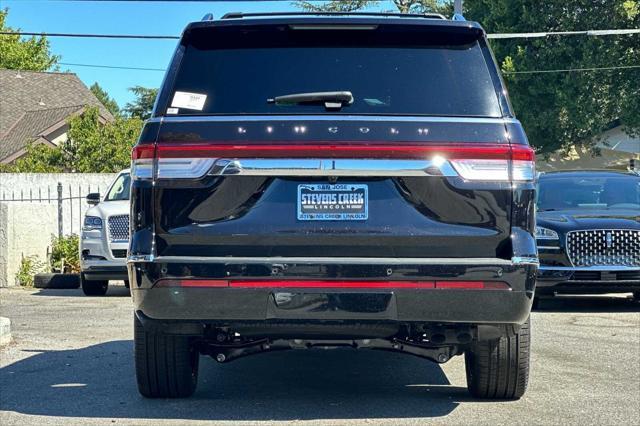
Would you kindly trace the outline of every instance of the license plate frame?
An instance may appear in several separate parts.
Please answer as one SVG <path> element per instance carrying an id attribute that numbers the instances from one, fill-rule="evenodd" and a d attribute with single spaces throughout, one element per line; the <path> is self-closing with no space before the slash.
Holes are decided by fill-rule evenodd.
<path id="1" fill-rule="evenodd" d="M 326 184 L 298 184 L 296 204 L 297 210 L 297 219 L 301 221 L 362 221 L 368 219 L 368 184 Z M 318 195 L 313 197 L 310 195 Z"/>

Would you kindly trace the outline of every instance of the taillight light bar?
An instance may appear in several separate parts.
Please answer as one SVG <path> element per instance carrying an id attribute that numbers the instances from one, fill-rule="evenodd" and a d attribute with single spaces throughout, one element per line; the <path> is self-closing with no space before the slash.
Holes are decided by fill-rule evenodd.
<path id="1" fill-rule="evenodd" d="M 160 179 L 196 179 L 204 177 L 218 160 L 251 159 L 295 159 L 314 158 L 339 159 L 430 160 L 435 164 L 448 162 L 459 176 L 466 180 L 479 181 L 533 181 L 535 174 L 535 155 L 530 147 L 522 145 L 490 144 L 485 143 L 463 144 L 390 144 L 372 143 L 367 145 L 359 144 L 272 144 L 268 145 L 200 144 L 196 145 L 165 143 L 156 146 L 142 145 L 135 147 L 132 156 L 132 176 L 136 179 L 150 179 L 153 175 L 153 163 L 150 159 L 155 158 L 155 178 Z"/>
<path id="2" fill-rule="evenodd" d="M 506 282 L 496 281 L 370 281 L 349 280 L 343 281 L 311 280 L 229 280 L 207 279 L 161 279 L 156 282 L 155 287 L 212 288 L 271 288 L 275 289 L 282 288 L 306 288 L 355 289 L 429 289 L 452 290 L 511 290 L 510 286 Z"/>

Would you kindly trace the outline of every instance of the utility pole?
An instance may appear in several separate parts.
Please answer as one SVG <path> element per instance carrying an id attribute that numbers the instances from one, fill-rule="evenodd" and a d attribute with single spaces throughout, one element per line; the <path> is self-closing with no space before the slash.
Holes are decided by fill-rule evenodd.
<path id="1" fill-rule="evenodd" d="M 463 13 L 463 9 L 462 4 L 463 6 L 463 0 L 454 0 L 454 14 L 458 14 L 462 15 Z"/>

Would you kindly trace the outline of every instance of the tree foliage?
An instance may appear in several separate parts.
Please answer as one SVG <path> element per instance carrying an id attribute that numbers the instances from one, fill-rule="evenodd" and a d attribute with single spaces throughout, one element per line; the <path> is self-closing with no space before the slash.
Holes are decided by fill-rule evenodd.
<path id="1" fill-rule="evenodd" d="M 30 145 L 25 156 L 17 160 L 10 171 L 19 172 L 78 172 L 87 173 L 116 172 L 129 166 L 131 150 L 142 128 L 142 120 L 135 118 L 118 117 L 112 122 L 102 123 L 97 106 L 86 109 L 82 115 L 72 117 L 69 122 L 68 140 L 59 146 L 54 148 L 43 145 Z"/>
<path id="2" fill-rule="evenodd" d="M 35 37 L 24 39 L 17 33 L 21 30 L 8 27 L 5 22 L 9 11 L 7 8 L 0 10 L 0 31 L 15 33 L 10 35 L 4 35 L 0 36 L 0 68 L 9 69 L 39 71 L 45 71 L 55 67 L 60 58 L 58 55 L 52 55 L 49 49 L 49 42 L 45 36 Z"/>
<path id="3" fill-rule="evenodd" d="M 114 117 L 121 115 L 120 109 L 115 99 L 111 98 L 107 92 L 96 82 L 89 87 L 91 91 L 105 107 Z"/>
<path id="4" fill-rule="evenodd" d="M 154 88 L 148 88 L 141 86 L 135 86 L 128 89 L 136 95 L 137 99 L 125 106 L 125 112 L 132 117 L 136 117 L 142 120 L 145 120 L 151 117 L 152 112 L 156 97 L 158 93 L 158 89 Z"/>
<path id="5" fill-rule="evenodd" d="M 511 74 L 515 72 L 538 70 L 556 70 L 640 65 L 640 35 L 624 35 L 620 36 L 553 36 L 531 39 L 494 39 L 491 44 L 505 77 L 515 111 L 522 123 L 532 144 L 542 153 L 578 145 L 593 147 L 601 133 L 613 124 L 622 124 L 629 133 L 634 133 L 640 126 L 640 69 L 626 69 L 528 74 Z M 536 0 L 467 0 L 465 16 L 482 24 L 488 33 L 506 33 L 552 31 L 579 31 L 595 29 L 640 28 L 640 6 L 638 1 L 626 0 L 558 0 L 541 2 Z"/>
<path id="6" fill-rule="evenodd" d="M 323 12 L 350 12 L 360 10 L 380 3 L 380 0 L 335 0 L 320 4 L 314 3 L 311 1 L 300 0 L 295 2 L 297 6 L 308 11 Z M 452 14 L 453 10 L 453 0 L 392 0 L 395 6 L 400 13 L 442 13 L 446 15 Z"/>
<path id="7" fill-rule="evenodd" d="M 594 68 L 640 65 L 640 34 L 615 36 L 554 36 L 526 39 L 493 39 L 491 44 L 506 81 L 516 114 L 523 124 L 531 143 L 542 153 L 578 146 L 594 147 L 599 135 L 613 125 L 621 124 L 626 132 L 634 135 L 640 131 L 640 68 L 544 73 L 520 73 L 531 71 Z M 579 31 L 597 29 L 640 28 L 640 0 L 464 0 L 465 18 L 480 22 L 488 33 Z M 439 12 L 450 16 L 453 1 L 420 0 L 392 0 L 399 12 Z M 309 10 L 353 11 L 371 6 L 374 2 L 359 0 L 344 0 L 317 5 L 304 1 L 296 2 L 299 6 Z"/>

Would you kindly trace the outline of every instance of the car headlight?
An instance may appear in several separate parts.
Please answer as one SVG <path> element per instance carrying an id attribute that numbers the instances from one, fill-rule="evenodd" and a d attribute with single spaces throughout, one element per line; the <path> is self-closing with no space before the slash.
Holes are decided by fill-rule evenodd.
<path id="1" fill-rule="evenodd" d="M 536 226 L 535 229 L 535 238 L 539 240 L 555 240 L 559 239 L 558 233 L 555 231 L 547 228 Z"/>
<path id="2" fill-rule="evenodd" d="M 86 216 L 84 220 L 84 224 L 83 229 L 84 231 L 97 230 L 101 230 L 103 227 L 103 223 L 101 218 L 100 217 L 90 216 Z"/>

